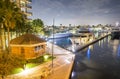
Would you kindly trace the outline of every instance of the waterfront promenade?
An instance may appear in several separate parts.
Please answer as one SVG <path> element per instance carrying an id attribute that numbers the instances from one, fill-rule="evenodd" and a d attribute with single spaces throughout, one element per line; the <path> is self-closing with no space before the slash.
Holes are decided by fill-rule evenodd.
<path id="1" fill-rule="evenodd" d="M 27 70 L 24 72 L 19 73 L 14 75 L 6 76 L 8 77 L 4 79 L 42 79 L 41 76 L 45 76 L 44 77 L 43 79 L 68 79 L 70 75 L 71 71 L 74 61 L 74 57 L 75 55 L 68 51 L 64 49 L 59 47 L 59 46 L 54 45 L 54 48 L 53 53 L 54 57 L 56 57 L 53 61 L 53 67 L 52 65 L 52 61 L 48 62 L 43 64 Z M 49 54 L 52 50 L 52 44 L 50 43 L 48 43 L 49 51 L 50 51 Z"/>
<path id="2" fill-rule="evenodd" d="M 72 67 L 74 63 L 75 54 L 73 54 L 73 53 L 62 48 L 58 46 L 54 45 L 50 44 L 52 43 L 47 43 L 49 53 L 53 54 L 56 58 L 53 60 L 53 64 L 52 61 L 48 62 L 43 64 L 27 70 L 24 72 L 18 74 L 7 76 L 7 78 L 5 79 L 69 79 L 70 74 L 72 69 Z M 91 43 L 85 45 L 82 47 L 85 47 L 103 38 L 107 36 L 107 35 L 101 37 L 100 38 L 95 40 Z M 52 52 L 52 47 L 54 47 L 53 51 Z M 41 78 L 41 76 L 44 76 L 44 78 Z"/>

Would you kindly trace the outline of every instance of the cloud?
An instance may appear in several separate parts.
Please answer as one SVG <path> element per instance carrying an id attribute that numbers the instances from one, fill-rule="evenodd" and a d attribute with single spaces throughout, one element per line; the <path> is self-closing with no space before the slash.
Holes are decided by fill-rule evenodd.
<path id="1" fill-rule="evenodd" d="M 68 24 L 73 22 L 74 23 L 79 22 L 79 21 L 83 22 L 82 20 L 84 20 L 84 22 L 88 23 L 88 21 L 91 22 L 93 22 L 89 20 L 97 19 L 99 21 L 103 19 L 103 20 L 107 20 L 108 17 L 108 21 L 110 21 L 109 19 L 111 18 L 115 20 L 115 19 L 119 20 L 120 14 L 119 15 L 120 11 L 120 0 L 34 0 L 33 7 L 33 11 L 32 9 L 33 14 L 32 18 L 38 18 L 38 17 L 43 19 L 46 23 L 51 24 L 47 22 L 51 22 L 52 18 L 56 18 L 59 24 L 60 23 L 64 22 L 68 23 Z M 102 20 L 101 22 L 103 22 Z"/>

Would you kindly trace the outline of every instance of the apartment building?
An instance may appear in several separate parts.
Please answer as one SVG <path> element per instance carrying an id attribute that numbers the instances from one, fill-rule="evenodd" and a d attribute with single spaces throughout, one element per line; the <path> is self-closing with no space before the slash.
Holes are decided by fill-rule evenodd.
<path id="1" fill-rule="evenodd" d="M 32 16 L 32 12 L 29 11 L 33 8 L 32 7 L 30 4 L 32 3 L 32 0 L 10 0 L 16 3 L 18 7 L 20 7 L 21 10 L 24 14 L 25 19 L 30 20 L 29 16 Z"/>

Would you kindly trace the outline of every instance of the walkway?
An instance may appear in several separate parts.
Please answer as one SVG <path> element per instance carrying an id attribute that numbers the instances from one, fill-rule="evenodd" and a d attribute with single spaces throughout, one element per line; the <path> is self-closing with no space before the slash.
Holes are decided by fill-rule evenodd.
<path id="1" fill-rule="evenodd" d="M 48 43 L 49 50 L 48 50 L 50 54 L 52 51 L 52 46 L 54 47 L 53 54 L 56 58 L 53 60 L 53 68 L 52 66 L 52 62 L 48 62 L 38 66 L 25 71 L 26 72 L 24 72 L 17 74 L 11 76 L 11 75 L 6 78 L 7 79 L 69 79 L 69 78 L 71 71 L 74 61 L 74 59 L 75 55 L 68 51 L 64 49 L 59 47 L 60 46 L 53 45 L 50 43 Z M 45 76 L 43 77 L 45 78 L 41 78 L 41 75 Z M 106 35 L 102 37 L 103 38 L 104 37 L 108 35 Z M 83 46 L 85 47 L 88 45 Z M 102 38 L 99 39 L 98 40 L 100 40 Z M 96 40 L 94 41 L 93 42 L 97 41 Z"/>

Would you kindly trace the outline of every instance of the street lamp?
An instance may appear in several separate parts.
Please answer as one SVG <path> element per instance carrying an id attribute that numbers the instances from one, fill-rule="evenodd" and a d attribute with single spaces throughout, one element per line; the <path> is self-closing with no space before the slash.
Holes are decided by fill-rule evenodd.
<path id="1" fill-rule="evenodd" d="M 54 17 L 53 20 L 53 27 L 52 25 L 53 29 L 53 38 L 52 49 L 52 69 L 53 67 L 53 59 L 54 47 Z"/>

